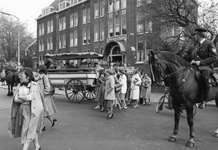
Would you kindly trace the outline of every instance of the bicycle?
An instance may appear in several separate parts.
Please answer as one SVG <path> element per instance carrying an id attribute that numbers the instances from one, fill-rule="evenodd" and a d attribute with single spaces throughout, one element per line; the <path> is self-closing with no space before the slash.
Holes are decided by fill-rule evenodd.
<path id="1" fill-rule="evenodd" d="M 167 89 L 165 89 L 166 91 L 163 96 L 162 96 L 157 104 L 156 109 L 156 113 L 158 113 L 163 110 L 163 105 L 168 103 L 168 101 L 170 97 L 170 95 Z M 186 112 L 184 105 L 183 104 L 180 108 L 181 110 L 180 111 L 180 115 L 186 118 L 187 117 Z M 193 107 L 193 116 L 196 114 L 197 110 L 197 104 L 194 104 Z M 166 101 L 167 99 L 167 103 Z"/>

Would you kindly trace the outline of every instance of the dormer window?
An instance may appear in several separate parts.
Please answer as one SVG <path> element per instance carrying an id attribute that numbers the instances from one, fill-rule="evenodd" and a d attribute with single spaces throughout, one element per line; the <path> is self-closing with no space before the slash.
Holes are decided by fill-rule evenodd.
<path id="1" fill-rule="evenodd" d="M 42 14 L 43 16 L 48 14 L 52 12 L 53 8 L 52 6 L 49 6 L 43 9 L 42 10 Z"/>
<path id="2" fill-rule="evenodd" d="M 67 1 L 62 1 L 64 2 L 60 2 L 59 5 L 59 10 L 62 10 L 69 6 L 71 4 Z"/>
<path id="3" fill-rule="evenodd" d="M 76 5 L 86 0 L 70 0 L 70 5 Z"/>

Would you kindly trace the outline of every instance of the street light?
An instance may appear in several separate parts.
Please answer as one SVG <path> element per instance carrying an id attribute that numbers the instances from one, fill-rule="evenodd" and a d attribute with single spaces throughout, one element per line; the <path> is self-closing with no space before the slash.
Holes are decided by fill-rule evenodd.
<path id="1" fill-rule="evenodd" d="M 18 53 L 17 51 L 18 55 L 18 71 L 20 71 L 20 37 L 19 24 L 19 18 L 16 16 L 12 14 L 6 13 L 1 11 L 2 14 L 15 17 L 17 19 L 18 23 L 18 30 L 17 28 L 18 32 Z"/>

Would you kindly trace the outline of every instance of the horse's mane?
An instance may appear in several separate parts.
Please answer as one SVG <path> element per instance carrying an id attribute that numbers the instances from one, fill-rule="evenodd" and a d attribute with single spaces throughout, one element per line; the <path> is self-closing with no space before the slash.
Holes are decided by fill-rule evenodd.
<path id="1" fill-rule="evenodd" d="M 190 63 L 186 61 L 186 60 L 172 52 L 166 51 L 161 51 L 156 53 L 160 54 L 161 55 L 157 55 L 161 57 L 162 60 L 163 58 L 163 60 L 171 62 L 175 64 L 176 63 L 181 64 L 179 65 L 187 67 L 191 64 Z"/>

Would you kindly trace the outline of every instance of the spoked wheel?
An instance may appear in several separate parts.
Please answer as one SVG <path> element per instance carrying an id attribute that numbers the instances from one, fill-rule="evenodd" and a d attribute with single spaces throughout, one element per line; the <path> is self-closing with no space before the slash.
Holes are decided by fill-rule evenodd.
<path id="1" fill-rule="evenodd" d="M 89 85 L 91 86 L 86 86 L 86 89 L 84 93 L 84 97 L 89 100 L 94 100 L 96 96 L 96 86 L 93 86 Z"/>
<path id="2" fill-rule="evenodd" d="M 156 109 L 156 113 L 159 113 L 159 111 L 162 111 L 164 102 L 165 100 L 165 96 L 162 96 L 157 104 Z"/>
<path id="3" fill-rule="evenodd" d="M 68 82 L 65 88 L 65 92 L 66 96 L 70 102 L 77 103 L 81 102 L 84 98 L 84 94 L 83 94 L 85 90 L 85 87 L 83 83 L 80 80 L 72 79 L 69 81 Z"/>
<path id="4" fill-rule="evenodd" d="M 180 111 L 180 115 L 186 118 L 187 117 L 187 113 L 186 112 L 185 107 L 182 106 Z M 195 103 L 193 106 L 193 115 L 194 117 L 197 111 L 197 105 Z"/>

